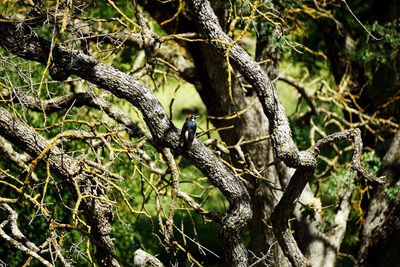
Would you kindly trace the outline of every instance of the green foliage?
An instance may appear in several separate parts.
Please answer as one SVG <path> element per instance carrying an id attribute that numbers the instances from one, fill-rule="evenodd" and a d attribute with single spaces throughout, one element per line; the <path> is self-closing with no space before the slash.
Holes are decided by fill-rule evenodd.
<path id="1" fill-rule="evenodd" d="M 292 132 L 294 140 L 296 140 L 296 143 L 299 148 L 303 150 L 308 148 L 310 145 L 310 140 L 309 135 L 310 137 L 310 131 L 309 127 L 303 125 L 296 120 L 292 119 L 290 119 L 290 122 L 293 130 Z"/>
<path id="2" fill-rule="evenodd" d="M 381 160 L 379 156 L 374 150 L 366 152 L 365 151 L 362 155 L 362 158 L 363 166 L 367 172 L 371 173 L 372 174 L 376 174 L 381 166 Z"/>
<path id="3" fill-rule="evenodd" d="M 397 28 L 398 23 L 397 20 L 381 24 L 376 21 L 374 21 L 372 25 L 367 27 L 372 29 L 374 35 L 378 36 L 379 40 L 370 40 L 368 43 L 366 39 L 371 37 L 366 36 L 357 41 L 357 49 L 353 50 L 351 56 L 352 60 L 360 62 L 370 65 L 371 68 L 376 68 L 376 64 L 386 64 L 391 62 L 396 59 L 398 52 L 400 48 L 400 34 Z"/>
<path id="4" fill-rule="evenodd" d="M 347 168 L 342 167 L 333 172 L 322 184 L 321 182 L 318 195 L 320 196 L 323 207 L 327 207 L 323 209 L 323 223 L 319 226 L 323 232 L 328 231 L 335 226 L 334 221 L 336 213 L 336 208 L 339 203 L 340 198 L 343 191 L 352 186 L 356 175 L 355 171 Z"/>
<path id="5" fill-rule="evenodd" d="M 323 206 L 330 208 L 324 209 L 324 217 L 325 225 L 321 226 L 326 230 L 333 226 L 334 226 L 333 222 L 336 211 L 335 209 L 339 202 L 342 192 L 347 189 L 352 187 L 356 182 L 357 172 L 345 166 L 341 166 L 331 173 L 320 185 L 318 193 L 321 198 Z M 376 173 L 380 166 L 380 159 L 374 151 L 362 153 L 362 166 L 365 167 L 366 171 L 372 174 Z M 353 210 L 352 213 L 350 223 L 357 223 L 360 219 L 358 212 Z M 357 193 L 357 189 L 353 196 L 353 201 L 359 203 L 362 199 L 364 195 Z"/>
<path id="6" fill-rule="evenodd" d="M 342 62 L 353 61 L 364 68 L 369 79 L 373 78 L 377 65 L 392 64 L 398 56 L 400 41 L 398 21 L 379 22 L 373 17 L 365 22 L 366 27 L 382 40 L 372 40 L 355 19 L 339 5 L 324 3 L 323 10 L 312 0 L 277 0 L 273 5 L 261 0 L 256 18 L 250 25 L 245 37 L 251 39 L 250 51 L 254 50 L 254 43 L 270 43 L 282 57 L 281 71 L 288 72 L 307 84 L 307 92 L 311 95 L 320 89 L 320 83 L 312 85 L 311 81 L 321 77 L 336 90 L 332 72 L 327 68 L 336 59 Z M 109 171 L 126 179 L 112 182 L 116 184 L 107 196 L 117 204 L 114 211 L 115 221 L 112 226 L 112 233 L 119 257 L 129 263 L 136 248 L 142 247 L 167 262 L 169 256 L 164 245 L 160 224 L 164 224 L 171 204 L 171 174 L 156 175 L 150 171 L 148 164 L 134 153 L 130 153 L 113 138 L 106 140 L 109 146 L 95 147 L 90 141 L 63 139 L 62 146 L 71 156 L 89 159 L 107 167 Z M 20 114 L 22 119 L 50 140 L 63 131 L 70 130 L 84 130 L 89 132 L 106 133 L 112 130 L 118 131 L 117 137 L 136 144 L 143 140 L 129 137 L 127 132 L 116 127 L 114 122 L 102 112 L 88 107 L 73 108 L 49 114 L 29 111 L 21 102 L 12 106 L 4 104 L 6 108 Z M 198 125 L 200 131 L 207 129 L 206 120 L 207 109 L 193 87 L 180 79 L 175 70 L 155 60 L 150 75 L 140 78 L 142 83 L 152 89 L 168 113 L 171 105 L 171 118 L 178 127 L 182 126 L 186 113 L 200 114 Z M 350 142 L 340 142 L 335 150 L 330 147 L 321 150 L 321 156 L 331 160 L 338 155 L 338 161 L 330 166 L 321 160 L 318 166 L 316 184 L 313 188 L 322 201 L 324 222 L 320 227 L 324 232 L 334 228 L 334 218 L 341 193 L 352 185 L 357 175 L 345 165 L 351 158 L 352 152 L 345 151 Z M 17 89 L 44 100 L 74 92 L 76 84 L 73 77 L 67 82 L 57 82 L 50 79 L 45 66 L 11 57 L 0 63 L 0 91 Z M 203 216 L 190 211 L 187 204 L 178 198 L 173 219 L 175 240 L 195 256 L 208 264 L 214 263 L 215 259 L 203 257 L 197 246 L 189 237 L 222 256 L 221 248 L 217 239 L 219 225 L 206 220 Z M 311 141 L 311 122 L 328 134 L 340 130 L 339 126 L 327 122 L 332 118 L 325 114 L 312 117 L 302 117 L 309 109 L 304 99 L 298 103 L 298 96 L 291 87 L 278 82 L 278 91 L 290 118 L 293 136 L 299 149 L 306 149 L 322 136 L 317 132 Z M 222 216 L 230 206 L 222 194 L 210 184 L 203 174 L 186 159 L 176 155 L 180 173 L 180 187 L 205 208 Z M 144 53 L 135 46 L 101 42 L 94 44 L 89 43 L 89 51 L 103 62 L 109 63 L 126 73 L 130 73 L 146 65 L 145 59 L 139 60 Z M 79 18 L 90 23 L 91 27 L 110 33 L 126 30 L 139 36 L 140 30 L 104 1 L 91 1 Z M 42 201 L 51 213 L 51 219 L 61 223 L 73 223 L 71 211 L 75 204 L 75 198 L 66 184 L 51 173 L 50 185 Z M 41 244 L 48 238 L 50 222 L 38 213 L 31 203 L 25 202 L 13 206 L 19 212 L 19 222 L 30 241 Z M 86 266 L 90 263 L 86 253 L 88 236 L 82 232 L 84 228 L 80 223 L 77 229 L 56 232 L 63 239 L 64 255 L 76 266 Z M 230 8 L 229 22 L 238 19 L 230 34 L 236 36 L 247 24 L 251 9 L 247 1 L 220 1 Z M 346 249 L 353 250 L 358 244 L 360 214 L 353 209 L 350 214 L 344 245 Z M 11 266 L 21 266 L 26 260 L 26 255 L 11 248 L 8 243 L 0 247 L 0 259 L 5 261 Z M 106 96 L 107 100 L 144 128 L 140 117 L 130 104 L 113 96 Z M 40 164 L 34 169 L 40 181 L 26 191 L 31 196 L 42 196 L 47 175 L 46 166 Z M 355 44 L 351 51 L 334 51 L 334 44 L 341 46 L 340 40 L 330 40 L 336 28 L 349 35 Z M 142 149 L 161 170 L 167 169 L 166 162 L 150 142 L 146 142 Z M 380 166 L 380 158 L 372 151 L 363 154 L 363 164 L 369 173 L 376 173 Z M 0 168 L 21 180 L 26 176 L 0 153 Z M 368 17 L 371 5 L 369 1 L 348 1 L 358 16 Z M 20 3 L 5 1 L 0 11 L 13 16 L 16 9 L 29 11 L 28 7 Z M 344 111 L 331 103 L 313 99 L 319 107 L 330 111 L 340 118 L 345 119 Z M 131 1 L 114 1 L 129 19 L 136 20 Z M 81 49 L 79 41 L 65 42 L 72 32 L 57 33 L 56 43 Z M 55 30 L 52 24 L 47 23 L 34 29 L 38 35 L 50 39 Z M 384 190 L 391 200 L 399 196 L 400 181 Z M 15 191 L 0 185 L 1 197 L 18 197 Z M 149 25 L 161 36 L 165 35 L 160 26 L 149 18 Z M 314 208 L 304 206 L 301 211 L 313 217 L 316 212 Z M 176 258 L 183 262 L 188 256 L 180 249 Z M 98 89 L 83 81 L 83 90 L 89 88 L 98 93 Z M 363 196 L 357 192 L 353 195 L 353 201 L 361 201 Z M 9 56 L 8 52 L 1 49 L 0 56 Z M 108 161 L 112 153 L 116 154 L 112 161 Z M 39 262 L 33 261 L 32 266 L 39 266 Z M 5 181 L 15 181 L 9 176 Z M 49 8 L 54 7 L 54 3 L 49 4 Z M 259 13 L 268 14 L 266 18 Z"/>
<path id="7" fill-rule="evenodd" d="M 391 200 L 395 200 L 397 198 L 398 194 L 400 191 L 400 181 L 397 181 L 395 185 L 391 187 L 388 187 L 384 189 L 385 192 L 387 197 Z"/>

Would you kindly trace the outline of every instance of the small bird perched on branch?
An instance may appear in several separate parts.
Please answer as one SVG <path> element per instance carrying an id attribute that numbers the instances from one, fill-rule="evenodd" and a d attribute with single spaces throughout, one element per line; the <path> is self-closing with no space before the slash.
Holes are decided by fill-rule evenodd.
<path id="1" fill-rule="evenodd" d="M 196 130 L 196 116 L 192 114 L 190 114 L 186 116 L 186 120 L 182 128 L 180 136 L 179 145 L 182 149 L 186 150 L 190 148 L 194 139 Z"/>

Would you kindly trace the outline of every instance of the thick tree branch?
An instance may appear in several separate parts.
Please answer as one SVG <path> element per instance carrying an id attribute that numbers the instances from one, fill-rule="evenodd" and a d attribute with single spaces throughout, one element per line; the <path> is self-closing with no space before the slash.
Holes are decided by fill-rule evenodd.
<path id="1" fill-rule="evenodd" d="M 362 150 L 361 133 L 359 129 L 351 129 L 332 134 L 320 140 L 304 154 L 305 158 L 309 163 L 309 165 L 301 168 L 297 168 L 287 187 L 283 196 L 271 215 L 271 219 L 276 236 L 286 255 L 295 266 L 310 266 L 309 262 L 302 254 L 298 248 L 294 239 L 290 232 L 288 221 L 295 207 L 296 203 L 308 181 L 313 177 L 316 165 L 316 157 L 322 147 L 342 140 L 353 139 L 355 148 L 354 150 L 352 166 L 361 175 L 365 178 L 375 182 L 382 183 L 383 181 L 383 177 L 377 178 L 371 174 L 365 175 L 366 171 L 361 166 L 360 160 Z M 347 211 L 343 209 L 345 213 Z"/>
<path id="2" fill-rule="evenodd" d="M 388 150 L 382 161 L 382 164 L 378 173 L 387 177 L 387 183 L 385 187 L 381 186 L 377 187 L 371 198 L 371 202 L 368 208 L 362 231 L 362 241 L 358 256 L 358 261 L 357 266 L 385 266 L 396 265 L 400 260 L 397 247 L 395 245 L 398 241 L 400 237 L 400 194 L 398 191 L 399 187 L 400 167 L 400 130 L 398 130 L 394 137 Z M 396 190 L 395 194 L 389 195 L 390 190 Z"/>
<path id="3" fill-rule="evenodd" d="M 72 106 L 76 107 L 80 107 L 85 105 L 99 110 L 105 113 L 117 122 L 120 123 L 126 127 L 130 135 L 134 137 L 140 137 L 145 135 L 138 125 L 129 118 L 119 109 L 115 107 L 109 102 L 100 96 L 95 95 L 91 90 L 86 91 L 88 92 L 73 93 L 66 95 L 52 98 L 48 100 L 42 100 L 19 90 L 15 90 L 15 95 L 10 95 L 10 91 L 2 91 L 2 97 L 4 100 L 8 100 L 12 103 L 20 103 L 24 106 L 33 111 L 50 113 L 65 109 L 71 108 Z"/>
<path id="4" fill-rule="evenodd" d="M 78 188 L 79 192 L 74 193 L 87 195 L 102 194 L 92 185 L 93 178 L 90 174 L 82 172 L 82 162 L 70 157 L 61 149 L 49 142 L 39 135 L 31 128 L 22 123 L 9 112 L 5 109 L 0 107 L 0 130 L 3 136 L 35 158 L 42 154 L 46 150 L 46 159 L 54 171 L 63 178 L 73 187 Z M 92 241 L 97 245 L 97 254 L 100 266 L 120 266 L 115 257 L 114 246 L 110 236 L 111 228 L 110 221 L 112 218 L 112 208 L 110 204 L 101 202 L 97 199 L 85 198 L 82 201 L 84 207 L 85 215 L 92 229 L 91 234 Z M 94 194 L 93 190 L 97 191 Z"/>
<path id="5" fill-rule="evenodd" d="M 265 114 L 270 122 L 272 137 L 276 155 L 285 162 L 288 167 L 297 167 L 302 165 L 298 149 L 294 143 L 291 135 L 291 131 L 288 120 L 285 114 L 284 109 L 276 92 L 273 83 L 264 71 L 247 52 L 224 32 L 219 24 L 218 19 L 214 13 L 209 1 L 205 0 L 187 0 L 188 5 L 200 32 L 222 56 L 228 54 L 231 61 L 237 69 L 257 93 Z"/>
<path id="6" fill-rule="evenodd" d="M 296 203 L 308 181 L 314 176 L 314 172 L 316 168 L 316 157 L 319 152 L 319 147 L 325 144 L 349 138 L 353 138 L 355 143 L 355 148 L 353 160 L 353 166 L 360 174 L 369 179 L 381 182 L 381 180 L 367 174 L 360 164 L 360 159 L 362 144 L 358 130 L 353 130 L 345 132 L 341 132 L 329 137 L 318 143 L 314 147 L 308 151 L 303 151 L 299 152 L 293 141 L 289 124 L 283 108 L 275 91 L 274 85 L 258 64 L 233 40 L 227 36 L 221 28 L 208 0 L 189 0 L 187 1 L 200 31 L 207 40 L 221 55 L 228 55 L 230 59 L 242 75 L 252 86 L 256 92 L 263 107 L 264 111 L 270 122 L 271 126 L 272 139 L 276 154 L 287 166 L 297 168 L 284 194 L 272 213 L 271 218 L 275 235 L 286 256 L 287 256 L 294 266 L 310 266 L 309 262 L 303 255 L 296 243 L 290 231 L 288 224 L 288 220 L 294 209 Z"/>
<path id="7" fill-rule="evenodd" d="M 283 251 L 294 266 L 310 266 L 309 262 L 303 255 L 290 231 L 290 226 L 288 221 L 304 188 L 313 176 L 316 168 L 316 161 L 315 156 L 308 152 L 301 152 L 302 161 L 308 163 L 307 165 L 297 168 L 290 181 L 281 199 L 275 207 L 271 215 L 271 221 L 275 235 Z"/>
<path id="8" fill-rule="evenodd" d="M 29 60 L 34 60 L 46 65 L 49 53 L 53 56 L 50 68 L 50 75 L 57 80 L 64 80 L 69 76 L 73 74 L 102 87 L 117 96 L 127 100 L 141 111 L 145 121 L 153 137 L 155 144 L 160 148 L 167 147 L 177 150 L 179 143 L 179 132 L 168 118 L 162 106 L 152 92 L 131 77 L 107 65 L 97 62 L 94 58 L 77 51 L 68 50 L 56 44 L 51 52 L 50 42 L 39 37 L 26 25 L 2 21 L 0 25 L 0 44 L 10 52 Z M 248 192 L 241 181 L 212 151 L 199 142 L 195 140 L 190 150 L 184 154 L 192 161 L 227 198 L 230 203 L 230 209 L 228 215 L 224 218 L 221 230 L 222 240 L 234 240 L 228 244 L 224 253 L 234 254 L 236 258 L 247 259 L 247 253 L 240 235 L 241 231 L 251 216 L 250 200 Z"/>
<path id="9" fill-rule="evenodd" d="M 357 170 L 363 177 L 379 183 L 382 183 L 382 178 L 377 178 L 369 174 L 365 175 L 366 171 L 361 167 L 360 160 L 362 149 L 361 134 L 359 129 L 354 129 L 350 130 L 347 130 L 330 135 L 320 140 L 312 147 L 307 151 L 300 152 L 301 154 L 305 152 L 303 162 L 310 162 L 306 166 L 297 168 L 286 189 L 284 194 L 272 213 L 271 218 L 275 234 L 284 252 L 294 266 L 311 266 L 310 262 L 305 258 L 299 249 L 290 231 L 288 221 L 305 186 L 314 175 L 316 164 L 316 157 L 322 147 L 342 140 L 353 139 L 355 148 L 353 158 L 353 168 Z"/>
<path id="10" fill-rule="evenodd" d="M 187 0 L 188 5 L 200 32 L 215 49 L 222 55 L 227 55 L 237 69 L 257 93 L 265 114 L 271 123 L 271 135 L 276 155 L 280 159 L 288 166 L 296 168 L 296 170 L 288 185 L 284 194 L 272 213 L 271 218 L 273 229 L 281 247 L 286 255 L 294 266 L 310 266 L 309 262 L 303 255 L 299 249 L 289 229 L 288 220 L 294 209 L 296 203 L 308 181 L 314 176 L 314 172 L 316 168 L 316 157 L 319 152 L 319 147 L 325 144 L 349 138 L 353 138 L 355 143 L 355 150 L 353 158 L 353 167 L 362 175 L 366 178 L 381 182 L 381 180 L 367 174 L 360 164 L 360 155 L 362 147 L 362 143 L 359 134 L 359 130 L 353 130 L 341 132 L 326 138 L 308 151 L 299 151 L 292 138 L 290 126 L 282 105 L 275 91 L 274 85 L 266 74 L 262 69 L 247 53 L 237 42 L 228 37 L 219 25 L 218 19 L 215 15 L 208 0 Z"/>

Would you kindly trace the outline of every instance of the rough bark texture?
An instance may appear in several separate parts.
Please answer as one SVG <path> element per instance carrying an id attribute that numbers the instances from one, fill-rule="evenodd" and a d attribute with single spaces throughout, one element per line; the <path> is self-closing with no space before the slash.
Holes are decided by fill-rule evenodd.
<path id="1" fill-rule="evenodd" d="M 133 265 L 135 267 L 144 267 L 148 266 L 153 267 L 164 267 L 164 265 L 156 258 L 142 249 L 137 249 L 134 254 Z"/>
<path id="2" fill-rule="evenodd" d="M 247 91 L 240 87 L 233 73 L 232 76 L 232 97 L 235 103 L 232 103 L 229 94 L 228 75 L 227 71 L 228 67 L 225 57 L 216 52 L 212 45 L 207 43 L 187 42 L 182 44 L 191 54 L 195 68 L 196 79 L 189 79 L 195 86 L 207 108 L 208 115 L 215 117 L 221 117 L 245 110 L 247 111 L 230 120 L 219 119 L 210 119 L 214 126 L 220 128 L 234 125 L 234 129 L 227 129 L 219 132 L 222 140 L 229 146 L 236 146 L 240 140 L 245 141 L 253 140 L 269 135 L 269 123 L 263 112 L 262 107 L 254 90 L 247 87 Z M 265 261 L 261 261 L 260 265 L 266 262 L 274 266 L 286 266 L 290 265 L 279 246 L 275 243 L 276 239 L 270 227 L 269 216 L 281 195 L 281 191 L 272 188 L 280 188 L 278 176 L 274 165 L 255 175 L 254 171 L 262 169 L 266 164 L 274 160 L 274 156 L 271 141 L 266 139 L 252 143 L 240 145 L 243 155 L 239 155 L 235 148 L 230 148 L 230 157 L 235 167 L 252 171 L 253 175 L 248 174 L 243 176 L 247 181 L 246 185 L 251 196 L 253 215 L 248 227 L 251 239 L 249 249 L 257 258 L 268 252 L 269 256 Z M 175 10 L 173 3 L 159 3 L 140 1 L 146 11 L 150 13 L 152 17 L 160 23 L 167 19 L 171 9 Z M 182 33 L 186 31 L 195 32 L 196 28 L 193 22 L 188 20 L 185 16 L 180 16 L 178 25 L 165 24 L 161 27 L 170 34 Z M 227 7 L 219 2 L 212 2 L 215 11 L 223 28 L 226 27 Z M 270 49 L 265 49 L 267 43 L 259 43 L 257 47 L 258 61 L 271 54 Z M 269 69 L 276 74 L 275 64 Z M 259 153 L 263 150 L 267 153 Z"/>
<path id="3" fill-rule="evenodd" d="M 362 234 L 362 244 L 359 253 L 359 266 L 398 266 L 400 260 L 399 247 L 395 245 L 398 241 L 400 237 L 400 195 L 398 192 L 395 198 L 390 199 L 385 191 L 385 187 L 379 186 L 372 199 L 367 214 Z M 391 187 L 399 187 L 395 184 L 400 180 L 400 131 L 398 131 L 395 136 L 391 145 L 383 160 L 380 174 L 385 175 L 388 181 L 386 188 Z"/>
<path id="4" fill-rule="evenodd" d="M 269 123 L 263 112 L 260 102 L 253 90 L 245 91 L 240 88 L 234 78 L 232 84 L 232 93 L 234 105 L 231 101 L 227 81 L 227 67 L 224 58 L 207 45 L 202 45 L 200 51 L 201 59 L 197 59 L 197 66 L 201 66 L 199 71 L 202 78 L 203 84 L 198 90 L 204 102 L 208 108 L 209 115 L 219 117 L 232 114 L 239 111 L 249 109 L 232 120 L 224 120 L 216 119 L 210 121 L 218 128 L 234 125 L 234 129 L 224 130 L 219 133 L 223 141 L 229 146 L 235 146 L 241 141 L 255 140 L 269 135 Z M 270 139 L 265 140 L 249 144 L 240 145 L 242 155 L 234 148 L 230 148 L 231 159 L 237 168 L 246 169 L 254 173 L 245 175 L 244 178 L 248 181 L 247 185 L 252 201 L 253 216 L 249 223 L 250 241 L 250 251 L 260 257 L 270 251 L 269 264 L 273 266 L 284 266 L 288 263 L 277 245 L 273 246 L 271 250 L 268 249 L 276 240 L 272 231 L 268 226 L 270 224 L 269 217 L 282 192 L 274 189 L 281 187 L 275 167 L 271 166 L 258 174 L 256 170 L 261 170 L 268 163 L 274 161 L 274 156 Z"/>
<path id="5" fill-rule="evenodd" d="M 220 26 L 218 20 L 213 11 L 208 1 L 202 0 L 187 1 L 191 11 L 199 30 L 204 37 L 208 39 L 219 54 L 224 55 L 229 48 L 229 56 L 236 69 L 241 73 L 248 83 L 252 85 L 258 96 L 264 112 L 269 120 L 271 129 L 273 143 L 277 157 L 281 159 L 290 167 L 296 167 L 300 165 L 300 159 L 299 152 L 291 137 L 291 132 L 288 120 L 285 114 L 284 109 L 275 91 L 274 85 L 270 79 L 263 70 L 247 53 L 242 47 L 234 43 L 232 39 L 227 36 Z"/>
<path id="6" fill-rule="evenodd" d="M 239 46 L 234 44 L 232 40 L 223 32 L 213 11 L 208 1 L 188 1 L 190 9 L 193 13 L 200 32 L 206 37 L 221 55 L 224 55 L 228 48 L 231 61 L 243 76 L 252 86 L 256 92 L 265 114 L 268 118 L 270 123 L 273 143 L 277 157 L 283 160 L 288 166 L 299 167 L 289 184 L 288 188 L 273 212 L 271 218 L 275 235 L 284 252 L 293 264 L 297 266 L 302 266 L 308 262 L 298 248 L 287 226 L 287 221 L 294 208 L 294 203 L 296 202 L 308 180 L 312 175 L 316 165 L 315 160 L 307 151 L 300 154 L 291 137 L 291 132 L 286 115 L 274 88 L 273 84 L 266 74 L 256 62 Z"/>
<path id="7" fill-rule="evenodd" d="M 301 212 L 300 205 L 297 205 L 294 214 L 296 218 L 294 222 L 295 234 L 300 248 L 308 259 L 309 259 L 312 266 L 316 266 L 325 267 L 325 256 L 328 250 L 330 249 L 328 241 L 326 239 L 317 228 L 319 222 L 321 218 L 320 214 L 316 211 L 313 218 Z M 306 187 L 301 196 L 299 200 L 303 205 L 308 205 L 314 201 L 314 197 L 311 189 Z"/>
<path id="8" fill-rule="evenodd" d="M 208 107 L 207 111 L 210 116 L 221 117 L 245 110 L 247 111 L 230 120 L 212 119 L 212 124 L 218 128 L 233 126 L 235 128 L 224 130 L 219 132 L 222 140 L 229 146 L 233 147 L 239 144 L 241 151 L 239 152 L 234 148 L 230 148 L 230 157 L 236 167 L 254 172 L 243 176 L 248 181 L 247 186 L 251 196 L 253 216 L 248 225 L 250 236 L 250 245 L 249 249 L 255 256 L 260 258 L 269 252 L 268 263 L 273 266 L 286 266 L 290 264 L 284 256 L 279 246 L 273 244 L 276 240 L 270 226 L 269 216 L 281 195 L 281 191 L 275 189 L 281 187 L 275 167 L 274 165 L 257 174 L 257 170 L 261 170 L 267 163 L 274 161 L 273 146 L 268 138 L 258 142 L 240 145 L 240 140 L 244 141 L 255 140 L 269 135 L 269 121 L 263 113 L 262 107 L 255 92 L 252 88 L 242 89 L 239 84 L 233 72 L 231 85 L 228 84 L 228 67 L 225 57 L 217 53 L 210 44 L 192 44 L 189 48 L 193 56 L 200 81 L 196 87 L 204 103 Z M 220 19 L 221 25 L 226 20 L 222 15 Z M 259 45 L 259 54 L 263 51 Z M 224 14 L 219 12 L 217 7 L 217 14 Z M 232 96 L 228 95 L 231 89 Z M 265 56 L 260 54 L 259 58 Z"/>
<path id="9" fill-rule="evenodd" d="M 46 159 L 50 164 L 51 168 L 69 183 L 72 188 L 80 188 L 81 193 L 89 196 L 102 195 L 106 192 L 99 190 L 93 177 L 89 174 L 82 172 L 81 162 L 68 156 L 64 151 L 50 143 L 16 118 L 4 108 L 0 108 L 0 130 L 3 136 L 36 159 L 44 150 L 49 149 L 46 155 Z M 98 262 L 100 266 L 120 266 L 115 256 L 114 245 L 110 236 L 111 231 L 112 211 L 112 207 L 109 203 L 105 203 L 93 198 L 84 198 L 82 202 L 85 215 L 92 229 L 90 237 L 97 247 L 96 256 Z M 78 193 L 73 191 L 76 195 Z"/>
<path id="10" fill-rule="evenodd" d="M 335 225 L 329 232 L 325 234 L 318 230 L 322 221 L 321 213 L 316 210 L 311 219 L 311 216 L 300 211 L 300 206 L 298 205 L 295 210 L 296 221 L 294 226 L 296 230 L 296 239 L 298 240 L 299 246 L 307 258 L 310 260 L 311 266 L 316 267 L 335 267 L 337 256 L 346 230 L 347 220 L 351 207 L 351 198 L 353 190 L 353 186 L 350 186 L 345 189 L 340 198 L 340 202 L 335 217 Z M 315 201 L 319 201 L 314 196 L 309 187 L 306 187 L 300 198 L 300 202 L 305 205 L 316 205 Z"/>
<path id="11" fill-rule="evenodd" d="M 307 185 L 300 196 L 299 202 L 296 206 L 293 213 L 295 219 L 293 223 L 296 239 L 300 248 L 313 267 L 319 267 L 334 266 L 336 258 L 332 261 L 326 259 L 328 253 L 335 252 L 335 250 L 328 237 L 319 230 L 320 224 L 323 218 L 319 212 L 315 212 L 314 216 L 310 216 L 310 215 L 301 211 L 301 205 L 316 207 L 316 211 L 321 204 L 319 199 L 315 197 L 309 185 Z M 283 180 L 281 183 L 286 187 L 295 170 L 291 168 L 287 168 L 282 162 L 278 164 L 279 177 Z"/>
<path id="12" fill-rule="evenodd" d="M 156 144 L 159 148 L 168 147 L 175 150 L 178 148 L 179 132 L 168 118 L 163 108 L 151 91 L 129 76 L 107 65 L 98 62 L 93 58 L 78 51 L 72 51 L 56 45 L 52 51 L 52 63 L 50 67 L 50 75 L 57 80 L 64 80 L 71 75 L 76 75 L 88 81 L 98 85 L 119 97 L 125 99 L 140 110 Z M 195 140 L 190 150 L 184 153 L 209 179 L 227 198 L 230 203 L 230 209 L 223 221 L 221 235 L 226 247 L 225 252 L 230 266 L 246 266 L 247 252 L 240 235 L 242 229 L 252 215 L 249 195 L 243 184 L 235 174 L 209 149 L 196 140 Z M 10 52 L 26 59 L 46 64 L 50 51 L 50 43 L 37 35 L 22 23 L 0 22 L 0 44 Z"/>
<path id="13" fill-rule="evenodd" d="M 247 54 L 245 50 L 227 36 L 221 28 L 209 2 L 204 0 L 187 0 L 188 4 L 199 31 L 222 59 L 227 52 L 231 63 L 251 86 L 258 98 L 258 103 L 251 112 L 257 112 L 261 109 L 269 121 L 271 138 L 276 156 L 288 166 L 296 169 L 281 199 L 272 212 L 271 219 L 274 233 L 282 249 L 294 266 L 307 266 L 311 263 L 304 257 L 292 235 L 288 221 L 292 214 L 296 203 L 307 183 L 314 174 L 319 147 L 333 142 L 350 138 L 354 138 L 356 144 L 354 166 L 361 174 L 370 179 L 358 163 L 361 149 L 358 130 L 345 131 L 325 138 L 307 151 L 299 151 L 292 139 L 289 123 L 271 80 L 259 65 Z M 93 57 L 55 45 L 52 50 L 49 42 L 37 36 L 22 23 L 17 24 L 3 21 L 0 25 L 0 44 L 11 52 L 23 58 L 46 64 L 50 53 L 52 59 L 49 70 L 52 77 L 57 80 L 65 80 L 71 75 L 76 75 L 109 91 L 118 97 L 125 99 L 141 111 L 153 138 L 155 145 L 160 149 L 167 147 L 177 150 L 178 146 L 179 132 L 168 118 L 159 102 L 149 90 L 131 77 L 111 67 L 96 61 Z M 230 203 L 230 209 L 222 224 L 220 235 L 228 266 L 248 266 L 247 253 L 240 232 L 252 215 L 250 207 L 251 199 L 246 188 L 237 176 L 213 154 L 214 153 L 196 140 L 190 150 L 184 153 L 209 179 L 226 196 Z M 108 207 L 103 207 L 101 202 L 87 203 L 88 221 L 97 225 L 101 242 L 107 243 L 109 235 L 109 226 L 110 216 Z M 100 265 L 113 267 L 113 248 L 112 244 L 98 245 L 98 252 L 104 255 L 102 248 L 106 249 L 111 260 L 99 260 Z M 255 160 L 255 169 L 265 164 L 265 159 L 273 158 L 268 145 L 262 152 L 266 154 Z M 258 191 L 255 182 L 252 193 L 254 205 L 256 201 L 264 192 Z M 5 137 L 16 142 L 22 138 L 8 131 Z M 245 122 L 248 127 L 254 127 L 254 113 L 250 113 L 252 118 L 247 118 Z M 243 101 L 245 107 L 252 104 L 251 100 L 256 99 L 252 91 L 248 99 Z M 209 80 L 218 82 L 212 87 L 217 87 L 221 84 L 226 87 L 226 82 L 215 78 Z M 90 221 L 99 216 L 98 211 L 106 217 L 105 221 Z M 91 180 L 81 181 L 85 188 L 91 189 Z M 240 89 L 233 92 L 242 94 L 239 98 L 246 99 Z M 5 120 L 0 122 L 5 130 L 8 127 Z M 218 69 L 212 74 L 208 69 L 206 75 L 218 74 Z M 247 133 L 238 131 L 236 138 Z M 211 71 L 216 65 L 209 64 Z M 260 224 L 261 219 L 257 218 L 256 224 Z M 36 155 L 44 150 L 37 149 Z M 248 151 L 256 149 L 249 146 Z M 203 52 L 208 53 L 209 46 Z M 264 217 L 264 213 L 255 216 Z M 93 194 L 92 190 L 85 193 Z M 57 164 L 51 166 L 57 169 Z M 105 233 L 99 232 L 104 228 Z"/>
<path id="14" fill-rule="evenodd" d="M 316 161 L 313 155 L 306 152 L 301 155 L 303 159 L 308 161 L 308 165 L 300 168 L 297 168 L 288 185 L 283 196 L 275 208 L 271 216 L 271 219 L 275 235 L 278 240 L 281 247 L 294 266 L 310 266 L 310 262 L 304 257 L 297 245 L 292 234 L 291 235 L 288 219 L 290 218 L 296 204 L 304 188 L 307 184 L 309 180 L 314 174 L 316 166 Z"/>
<path id="15" fill-rule="evenodd" d="M 220 55 L 224 55 L 228 54 L 232 63 L 256 92 L 264 112 L 270 123 L 270 131 L 276 156 L 284 162 L 287 166 L 297 168 L 283 195 L 273 212 L 271 216 L 271 220 L 274 232 L 277 239 L 285 254 L 294 266 L 306 266 L 310 265 L 309 261 L 305 258 L 299 249 L 292 235 L 288 226 L 288 220 L 295 207 L 297 201 L 310 178 L 314 176 L 314 172 L 316 167 L 316 156 L 319 152 L 319 147 L 333 142 L 349 138 L 353 138 L 355 143 L 355 149 L 353 159 L 353 166 L 360 174 L 369 179 L 380 182 L 380 180 L 368 174 L 361 168 L 360 159 L 362 144 L 359 130 L 355 130 L 343 131 L 320 140 L 308 151 L 299 151 L 291 136 L 291 130 L 282 105 L 277 95 L 273 84 L 266 74 L 261 68 L 246 52 L 246 51 L 225 34 L 220 25 L 209 2 L 205 0 L 188 0 L 187 2 L 191 12 L 199 31 L 213 46 Z"/>

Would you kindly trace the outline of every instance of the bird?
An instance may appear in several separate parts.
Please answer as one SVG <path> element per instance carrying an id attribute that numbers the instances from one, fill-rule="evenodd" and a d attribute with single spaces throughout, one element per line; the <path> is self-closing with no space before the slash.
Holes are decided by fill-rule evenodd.
<path id="1" fill-rule="evenodd" d="M 186 120 L 182 128 L 179 141 L 179 145 L 182 149 L 186 150 L 190 148 L 194 139 L 196 131 L 196 116 L 192 114 L 190 114 L 186 116 Z"/>

